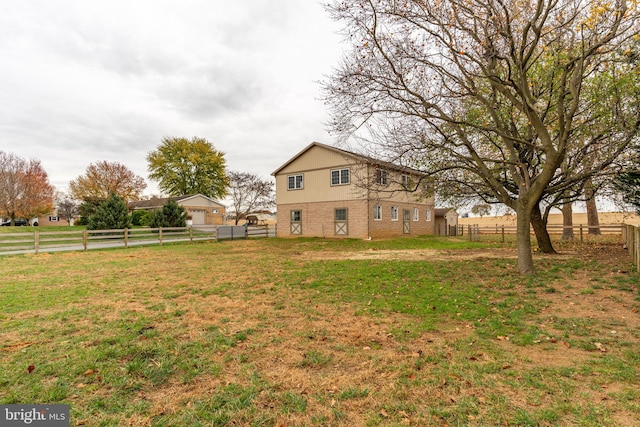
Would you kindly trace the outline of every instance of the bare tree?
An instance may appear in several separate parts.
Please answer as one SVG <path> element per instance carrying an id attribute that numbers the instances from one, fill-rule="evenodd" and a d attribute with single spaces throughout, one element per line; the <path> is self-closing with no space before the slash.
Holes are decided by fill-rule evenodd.
<path id="1" fill-rule="evenodd" d="M 488 204 L 482 203 L 484 204 L 477 204 L 472 207 L 471 212 L 476 215 L 478 215 L 482 218 L 484 216 L 489 214 L 492 207 Z"/>
<path id="2" fill-rule="evenodd" d="M 78 203 L 67 195 L 62 194 L 58 200 L 57 207 L 58 216 L 66 220 L 71 227 L 73 219 L 78 215 Z"/>
<path id="3" fill-rule="evenodd" d="M 594 171 L 610 169 L 638 135 L 640 104 L 637 65 L 622 59 L 639 30 L 637 5 L 621 0 L 596 5 L 582 0 L 475 0 L 411 0 L 400 2 L 389 0 L 337 0 L 327 8 L 334 18 L 343 22 L 352 47 L 323 89 L 333 112 L 332 130 L 344 140 L 358 139 L 387 153 L 395 162 L 399 160 L 436 178 L 452 189 L 470 192 L 489 202 L 501 202 L 517 212 L 518 270 L 529 275 L 534 270 L 529 227 L 545 196 L 553 197 L 574 186 Z M 595 152 L 599 153 L 589 173 L 580 162 Z"/>
<path id="4" fill-rule="evenodd" d="M 263 180 L 257 175 L 245 172 L 231 172 L 228 174 L 230 183 L 229 194 L 232 199 L 234 209 L 236 213 L 235 220 L 235 224 L 238 224 L 240 215 L 245 215 L 254 211 L 271 209 L 275 204 L 275 197 L 274 184 L 269 181 Z"/>

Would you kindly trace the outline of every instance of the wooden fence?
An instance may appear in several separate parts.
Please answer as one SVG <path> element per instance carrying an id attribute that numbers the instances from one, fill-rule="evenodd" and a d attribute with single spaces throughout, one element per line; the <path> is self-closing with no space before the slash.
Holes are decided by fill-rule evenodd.
<path id="1" fill-rule="evenodd" d="M 60 231 L 41 231 L 10 233 L 0 233 L 0 255 L 7 254 L 70 251 L 124 247 L 181 242 L 189 242 L 213 240 L 218 240 L 219 229 L 228 226 L 197 226 L 193 227 L 157 228 L 143 228 L 100 230 L 65 230 L 62 226 Z M 230 235 L 236 239 L 271 237 L 275 237 L 275 229 L 267 226 L 258 226 L 256 227 L 234 227 L 242 231 Z"/>
<path id="2" fill-rule="evenodd" d="M 550 235 L 562 235 L 565 228 L 572 228 L 574 233 L 574 237 L 583 243 L 585 235 L 589 233 L 590 228 L 599 228 L 600 234 L 607 235 L 622 235 L 625 224 L 610 224 L 600 225 L 596 227 L 592 227 L 584 225 L 566 226 L 555 224 L 547 225 L 547 229 Z M 468 239 L 478 241 L 482 235 L 501 235 L 503 244 L 507 235 L 515 235 L 517 230 L 516 225 L 512 226 L 498 225 L 494 226 L 462 225 L 458 225 L 458 234 L 468 236 Z M 531 233 L 534 234 L 533 229 L 529 229 Z"/>

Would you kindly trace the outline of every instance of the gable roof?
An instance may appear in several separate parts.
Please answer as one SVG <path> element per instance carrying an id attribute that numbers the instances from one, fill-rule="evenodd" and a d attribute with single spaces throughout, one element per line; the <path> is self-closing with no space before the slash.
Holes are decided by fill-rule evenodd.
<path id="1" fill-rule="evenodd" d="M 384 167 L 386 169 L 418 175 L 423 175 L 423 173 L 418 170 L 373 158 L 365 155 L 359 154 L 335 147 L 317 142 L 313 142 L 291 158 L 277 169 L 270 175 L 275 176 L 281 171 L 303 155 L 313 147 L 317 147 L 335 152 L 353 160 L 366 163 L 380 167 Z"/>
<path id="2" fill-rule="evenodd" d="M 212 202 L 212 203 L 226 208 L 227 207 L 216 200 L 201 194 L 192 194 L 186 195 L 162 198 L 154 198 L 146 200 L 134 201 L 128 203 L 128 209 L 146 209 L 162 207 L 168 200 L 174 200 L 177 202 L 183 202 L 183 204 L 190 199 L 197 197 L 201 197 L 206 199 Z"/>

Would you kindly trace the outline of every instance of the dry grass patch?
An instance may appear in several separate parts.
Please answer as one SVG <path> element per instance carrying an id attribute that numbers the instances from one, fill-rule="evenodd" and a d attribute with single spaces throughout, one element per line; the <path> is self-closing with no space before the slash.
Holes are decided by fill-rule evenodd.
<path id="1" fill-rule="evenodd" d="M 4 312 L 0 315 L 1 363 L 8 368 L 0 372 L 0 403 L 70 403 L 73 423 L 88 425 L 211 425 L 290 426 L 461 425 L 480 426 L 513 425 L 625 426 L 638 420 L 639 350 L 637 273 L 630 271 L 627 254 L 607 242 L 602 248 L 565 247 L 561 256 L 535 256 L 539 271 L 537 278 L 523 278 L 514 273 L 513 248 L 438 238 L 375 242 L 308 240 L 245 241 L 40 256 L 6 257 L 1 269 L 8 282 L 0 291 Z M 30 374 L 25 369 L 30 363 L 36 367 Z"/>

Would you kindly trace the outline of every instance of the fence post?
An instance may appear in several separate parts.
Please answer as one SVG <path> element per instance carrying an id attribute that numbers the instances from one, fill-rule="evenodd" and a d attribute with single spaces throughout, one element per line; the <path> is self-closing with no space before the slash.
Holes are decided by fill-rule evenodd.
<path id="1" fill-rule="evenodd" d="M 128 248 L 128 228 L 125 228 L 124 231 L 124 244 L 125 248 Z"/>
<path id="2" fill-rule="evenodd" d="M 88 230 L 86 229 L 84 229 L 83 234 L 83 243 L 84 251 L 86 252 L 88 248 Z"/>
<path id="3" fill-rule="evenodd" d="M 635 227 L 635 256 L 636 271 L 640 271 L 640 227 Z"/>
<path id="4" fill-rule="evenodd" d="M 189 227 L 189 238 L 191 243 L 193 243 L 193 231 L 192 227 Z"/>
<path id="5" fill-rule="evenodd" d="M 635 231 L 635 227 L 628 225 L 627 228 L 627 247 L 630 252 L 632 259 L 636 260 L 635 259 L 636 255 L 636 250 L 637 250 L 635 242 L 636 240 Z"/>
<path id="6" fill-rule="evenodd" d="M 583 226 L 584 225 L 580 224 L 580 241 L 582 244 L 583 240 Z"/>
<path id="7" fill-rule="evenodd" d="M 38 254 L 39 250 L 39 233 L 40 232 L 36 231 L 34 233 L 34 246 L 35 254 Z"/>
<path id="8" fill-rule="evenodd" d="M 473 241 L 472 240 L 471 225 L 468 225 L 468 233 L 469 241 Z"/>
<path id="9" fill-rule="evenodd" d="M 505 228 L 503 224 L 502 226 L 502 231 L 501 229 L 502 237 L 502 243 L 505 243 Z"/>
<path id="10" fill-rule="evenodd" d="M 159 244 L 162 245 L 162 227 L 160 227 L 159 230 Z"/>

